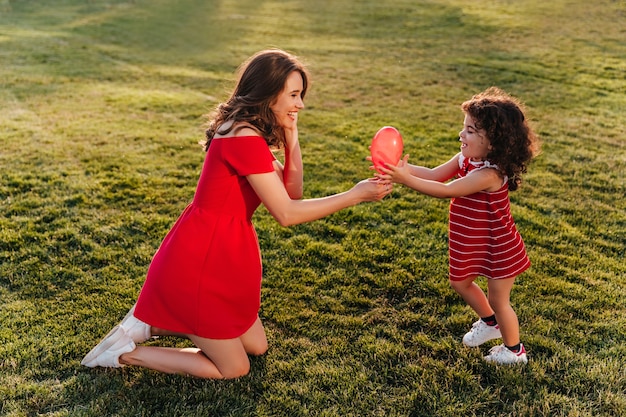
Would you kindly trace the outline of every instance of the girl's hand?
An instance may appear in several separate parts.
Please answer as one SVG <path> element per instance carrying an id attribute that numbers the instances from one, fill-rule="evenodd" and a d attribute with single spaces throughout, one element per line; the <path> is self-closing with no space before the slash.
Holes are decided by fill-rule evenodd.
<path id="1" fill-rule="evenodd" d="M 366 160 L 372 163 L 373 164 L 368 167 L 369 170 L 377 171 L 378 172 L 376 167 L 373 163 L 373 160 L 371 154 L 371 146 L 368 146 L 368 150 L 370 150 L 370 155 L 366 156 Z M 376 175 L 378 175 L 377 173 Z"/>
<path id="2" fill-rule="evenodd" d="M 384 182 L 388 182 L 401 184 L 405 184 L 411 178 L 411 174 L 409 168 L 408 160 L 410 155 L 408 153 L 404 158 L 400 160 L 396 166 L 386 163 L 384 167 L 380 167 L 380 169 L 383 173 L 376 174 L 376 176 L 380 181 Z"/>
<path id="3" fill-rule="evenodd" d="M 368 169 L 371 170 L 376 170 L 375 166 L 373 164 L 372 158 L 371 154 L 365 157 L 366 160 L 372 163 L 372 165 L 370 165 Z M 370 149 L 371 147 L 371 146 L 367 148 Z"/>

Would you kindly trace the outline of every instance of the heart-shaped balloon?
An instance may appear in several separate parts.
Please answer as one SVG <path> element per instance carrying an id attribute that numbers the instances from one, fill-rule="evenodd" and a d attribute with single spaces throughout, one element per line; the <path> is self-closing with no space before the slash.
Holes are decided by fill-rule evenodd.
<path id="1" fill-rule="evenodd" d="M 382 173 L 379 168 L 381 167 L 385 167 L 385 162 L 395 166 L 402 157 L 403 147 L 403 141 L 399 132 L 396 128 L 389 126 L 385 126 L 378 131 L 373 138 L 370 148 L 371 156 L 374 166 L 378 172 Z"/>

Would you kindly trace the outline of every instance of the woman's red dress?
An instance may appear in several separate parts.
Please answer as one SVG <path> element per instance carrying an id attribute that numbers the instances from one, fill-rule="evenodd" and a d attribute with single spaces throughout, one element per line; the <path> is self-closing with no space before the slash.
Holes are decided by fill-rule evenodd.
<path id="1" fill-rule="evenodd" d="M 213 139 L 208 150 L 193 201 L 184 211 L 166 236 L 151 263 L 135 309 L 135 316 L 149 325 L 176 332 L 214 339 L 229 339 L 239 337 L 251 327 L 258 315 L 262 274 L 261 258 L 257 236 L 251 220 L 253 213 L 261 202 L 246 179 L 246 175 L 272 172 L 274 157 L 264 139 L 258 136 L 246 136 Z"/>

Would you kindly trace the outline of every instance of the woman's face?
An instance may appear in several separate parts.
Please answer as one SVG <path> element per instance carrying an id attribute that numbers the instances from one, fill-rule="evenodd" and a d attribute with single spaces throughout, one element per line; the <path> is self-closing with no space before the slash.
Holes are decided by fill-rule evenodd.
<path id="1" fill-rule="evenodd" d="M 280 126 L 284 128 L 295 128 L 297 124 L 297 119 L 298 111 L 305 107 L 302 99 L 303 83 L 302 75 L 297 71 L 293 71 L 287 78 L 283 89 L 278 95 L 270 108 L 273 112 Z"/>
<path id="2" fill-rule="evenodd" d="M 464 125 L 463 129 L 459 134 L 459 139 L 462 143 L 461 147 L 461 151 L 464 156 L 472 160 L 478 161 L 486 159 L 487 156 L 491 148 L 490 142 L 486 135 L 486 131 L 477 129 L 474 120 L 466 113 L 464 120 Z"/>

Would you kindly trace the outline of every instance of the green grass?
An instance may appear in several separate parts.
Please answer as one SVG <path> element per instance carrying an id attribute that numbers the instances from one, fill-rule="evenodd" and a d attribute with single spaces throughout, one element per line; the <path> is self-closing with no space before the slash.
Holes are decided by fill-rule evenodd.
<path id="1" fill-rule="evenodd" d="M 53 5 L 33 0 L 0 0 L 0 414 L 8 416 L 619 416 L 626 414 L 626 165 L 626 4 L 622 1 L 418 1 L 358 1 L 56 0 Z M 543 143 L 543 153 L 532 164 L 521 189 L 512 194 L 512 209 L 534 264 L 517 282 L 512 297 L 530 359 L 528 367 L 493 367 L 481 361 L 486 349 L 463 349 L 459 339 L 476 318 L 447 284 L 447 203 L 400 188 L 382 203 L 358 206 L 309 224 L 282 229 L 263 208 L 255 216 L 265 267 L 262 311 L 271 347 L 267 355 L 253 359 L 251 375 L 234 381 L 205 381 L 129 367 L 119 370 L 91 370 L 78 365 L 81 358 L 123 315 L 136 298 L 154 250 L 193 194 L 204 155 L 197 143 L 202 137 L 203 115 L 227 95 L 237 65 L 257 50 L 275 46 L 295 52 L 309 64 L 314 80 L 300 120 L 307 198 L 341 191 L 370 174 L 365 158 L 371 137 L 383 124 L 399 127 L 412 163 L 440 164 L 458 150 L 457 134 L 463 121 L 459 103 L 494 84 L 523 99 Z M 182 347 L 186 342 L 164 340 Z"/>

